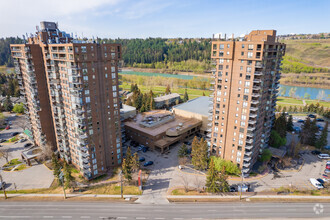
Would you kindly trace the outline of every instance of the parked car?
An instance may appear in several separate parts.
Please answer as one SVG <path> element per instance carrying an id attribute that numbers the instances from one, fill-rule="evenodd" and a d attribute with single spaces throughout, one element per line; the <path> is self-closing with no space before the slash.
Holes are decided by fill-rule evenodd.
<path id="1" fill-rule="evenodd" d="M 323 159 L 330 159 L 330 156 L 327 154 L 320 154 L 319 153 L 318 158 Z"/>
<path id="2" fill-rule="evenodd" d="M 10 129 L 10 126 L 8 124 L 5 129 L 8 130 Z"/>
<path id="3" fill-rule="evenodd" d="M 304 120 L 301 119 L 296 122 L 300 123 L 304 123 Z"/>
<path id="4" fill-rule="evenodd" d="M 230 192 L 237 192 L 237 191 L 236 187 L 232 186 L 230 188 Z"/>
<path id="5" fill-rule="evenodd" d="M 149 161 L 145 163 L 144 164 L 145 168 L 147 166 L 153 165 L 153 161 Z"/>
<path id="6" fill-rule="evenodd" d="M 24 139 L 20 139 L 18 142 L 18 143 L 22 143 L 26 141 L 27 140 L 23 138 Z"/>
<path id="7" fill-rule="evenodd" d="M 320 182 L 319 182 L 314 178 L 310 178 L 310 182 L 312 185 L 318 189 L 320 189 L 324 188 Z"/>
<path id="8" fill-rule="evenodd" d="M 238 192 L 248 192 L 249 190 L 249 186 L 245 184 L 241 185 L 243 186 L 239 185 L 238 186 Z"/>
<path id="9" fill-rule="evenodd" d="M 0 145 L 0 147 L 3 147 L 3 145 Z"/>
<path id="10" fill-rule="evenodd" d="M 186 145 L 191 145 L 191 142 L 189 141 L 184 141 L 183 143 Z"/>
<path id="11" fill-rule="evenodd" d="M 313 114 L 309 114 L 308 117 L 311 118 L 315 118 L 317 117 Z"/>
<path id="12" fill-rule="evenodd" d="M 314 150 L 310 152 L 314 155 L 318 155 L 322 153 L 321 152 L 317 150 Z"/>
<path id="13" fill-rule="evenodd" d="M 326 169 L 330 169 L 330 164 L 326 164 Z"/>
<path id="14" fill-rule="evenodd" d="M 21 133 L 18 132 L 14 132 L 13 131 L 12 136 L 15 136 Z"/>
<path id="15" fill-rule="evenodd" d="M 319 122 L 324 122 L 324 119 L 320 118 L 317 118 L 316 121 Z"/>
<path id="16" fill-rule="evenodd" d="M 323 179 L 319 178 L 318 177 L 317 181 L 322 184 L 323 188 L 324 186 L 325 181 Z"/>
<path id="17" fill-rule="evenodd" d="M 6 140 L 4 139 L 0 139 L 0 143 L 6 142 Z"/>
<path id="18" fill-rule="evenodd" d="M 324 149 L 329 150 L 330 150 L 330 145 L 326 146 L 325 145 Z"/>
<path id="19" fill-rule="evenodd" d="M 330 173 L 330 169 L 325 169 L 324 172 L 325 173 L 327 174 Z"/>
<path id="20" fill-rule="evenodd" d="M 140 157 L 139 160 L 139 162 L 141 162 L 145 161 L 145 158 L 144 157 Z"/>
<path id="21" fill-rule="evenodd" d="M 149 148 L 150 147 L 143 147 L 142 150 L 143 152 L 147 152 Z"/>
<path id="22" fill-rule="evenodd" d="M 10 121 L 7 123 L 10 125 L 12 125 L 12 122 Z"/>
<path id="23" fill-rule="evenodd" d="M 322 174 L 322 178 L 323 177 L 327 179 L 329 179 L 330 177 L 326 174 Z"/>
<path id="24" fill-rule="evenodd" d="M 2 181 L 4 182 L 0 182 L 0 189 L 3 189 L 5 187 L 6 183 L 7 182 Z"/>
<path id="25" fill-rule="evenodd" d="M 24 146 L 24 148 L 26 148 L 32 146 L 32 144 L 30 143 L 26 143 Z"/>
<path id="26" fill-rule="evenodd" d="M 141 151 L 143 148 L 144 147 L 140 146 L 137 151 Z"/>
<path id="27" fill-rule="evenodd" d="M 324 129 L 321 125 L 317 125 L 317 126 L 320 132 L 321 131 Z"/>

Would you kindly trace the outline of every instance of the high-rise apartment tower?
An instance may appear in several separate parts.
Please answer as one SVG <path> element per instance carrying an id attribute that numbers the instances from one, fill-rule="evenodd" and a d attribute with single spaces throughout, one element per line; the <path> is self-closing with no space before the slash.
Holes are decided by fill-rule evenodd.
<path id="1" fill-rule="evenodd" d="M 101 44 L 91 41 L 75 40 L 68 34 L 58 29 L 58 25 L 53 22 L 41 22 L 41 26 L 35 34 L 28 37 L 24 44 L 11 45 L 12 55 L 21 91 L 26 100 L 26 113 L 31 124 L 30 128 L 36 145 L 44 146 L 48 143 L 59 151 L 61 157 L 76 166 L 86 178 L 90 179 L 103 174 L 121 163 L 122 158 L 121 145 L 119 83 L 118 79 L 119 63 L 121 56 L 121 46 L 117 44 Z"/>
<path id="2" fill-rule="evenodd" d="M 269 140 L 272 124 L 275 117 L 275 110 L 277 94 L 279 86 L 281 59 L 285 52 L 285 44 L 276 41 L 276 30 L 258 30 L 252 32 L 244 37 L 236 39 L 232 38 L 228 39 L 224 36 L 213 38 L 211 52 L 212 63 L 217 67 L 212 71 L 215 79 L 214 84 L 214 90 L 210 112 L 210 132 L 208 136 L 210 139 L 210 153 L 235 163 L 242 169 L 243 173 L 247 174 L 251 169 L 257 158 L 261 150 L 267 146 Z"/>

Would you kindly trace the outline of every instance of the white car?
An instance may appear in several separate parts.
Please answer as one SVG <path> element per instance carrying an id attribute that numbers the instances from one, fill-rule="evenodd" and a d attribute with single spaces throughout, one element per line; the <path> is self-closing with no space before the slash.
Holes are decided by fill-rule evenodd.
<path id="1" fill-rule="evenodd" d="M 314 178 L 310 178 L 310 181 L 312 185 L 318 189 L 323 189 L 324 188 L 322 184 Z"/>
<path id="2" fill-rule="evenodd" d="M 327 154 L 320 154 L 319 153 L 318 158 L 323 159 L 330 159 L 330 156 Z"/>

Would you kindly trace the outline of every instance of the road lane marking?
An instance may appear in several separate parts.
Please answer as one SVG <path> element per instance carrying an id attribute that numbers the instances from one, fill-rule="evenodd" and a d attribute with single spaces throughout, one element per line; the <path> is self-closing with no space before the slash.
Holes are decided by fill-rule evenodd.
<path id="1" fill-rule="evenodd" d="M 54 218 L 54 216 L 43 216 L 43 218 Z"/>
<path id="2" fill-rule="evenodd" d="M 33 218 L 30 216 L 0 216 L 0 218 L 5 218 L 6 219 L 11 218 L 15 219 L 24 218 Z"/>
<path id="3" fill-rule="evenodd" d="M 136 219 L 147 219 L 144 217 L 136 217 Z"/>
<path id="4" fill-rule="evenodd" d="M 127 219 L 127 217 L 117 217 L 117 219 Z"/>
<path id="5" fill-rule="evenodd" d="M 158 220 L 164 219 L 166 218 L 162 218 L 156 217 L 158 218 L 154 218 Z"/>

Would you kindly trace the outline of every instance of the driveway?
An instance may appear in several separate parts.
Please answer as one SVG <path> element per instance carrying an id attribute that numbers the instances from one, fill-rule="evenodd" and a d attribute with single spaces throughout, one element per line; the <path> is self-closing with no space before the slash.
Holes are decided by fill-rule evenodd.
<path id="1" fill-rule="evenodd" d="M 45 188 L 49 188 L 52 183 L 54 179 L 52 172 L 46 168 L 43 164 L 37 164 L 27 168 L 24 170 L 20 171 L 6 172 L 1 170 L 0 173 L 6 183 L 6 189 L 11 190 L 15 189 L 14 184 L 15 183 L 17 189 L 26 189 Z M 23 145 L 29 142 L 29 140 L 22 143 L 2 143 L 2 149 L 9 149 L 10 154 L 9 155 L 9 160 L 17 158 L 21 159 L 21 152 L 25 149 Z M 24 119 L 17 116 L 14 117 L 10 116 L 8 120 L 12 121 L 11 129 L 7 130 L 0 131 L 0 139 L 6 139 L 11 138 L 13 132 L 18 132 L 22 133 L 23 129 L 16 122 Z M 0 158 L 0 166 L 3 166 L 6 162 L 5 158 Z"/>

